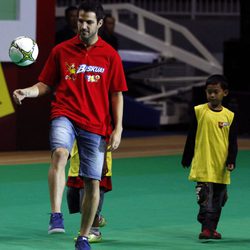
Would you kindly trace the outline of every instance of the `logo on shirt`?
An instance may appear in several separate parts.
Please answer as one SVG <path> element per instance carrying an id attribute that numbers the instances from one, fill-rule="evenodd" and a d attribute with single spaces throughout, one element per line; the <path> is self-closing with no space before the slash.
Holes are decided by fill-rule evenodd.
<path id="1" fill-rule="evenodd" d="M 83 64 L 79 65 L 79 66 L 76 73 L 78 74 L 79 73 L 91 72 L 96 73 L 104 73 L 105 69 L 102 67 L 89 65 Z"/>
<path id="2" fill-rule="evenodd" d="M 76 69 L 75 63 L 68 64 L 70 63 L 65 62 L 67 72 L 65 78 L 67 80 L 75 80 L 77 76 L 77 74 L 84 73 L 104 73 L 105 69 L 105 68 L 97 66 L 84 64 L 79 65 Z M 85 78 L 88 82 L 97 82 L 100 78 L 100 74 L 98 75 L 94 75 L 90 74 L 92 75 L 86 75 Z"/>
<path id="3" fill-rule="evenodd" d="M 230 125 L 230 123 L 228 122 L 218 122 L 218 123 L 219 128 L 223 129 L 222 128 Z"/>
<path id="4" fill-rule="evenodd" d="M 93 82 L 98 82 L 99 78 L 100 80 L 100 75 L 86 75 L 85 78 L 87 81 L 88 82 L 95 83 Z"/>
<path id="5" fill-rule="evenodd" d="M 65 76 L 66 81 L 67 80 L 75 80 L 76 78 L 76 71 L 77 71 L 74 63 L 70 64 L 66 63 L 67 72 L 69 73 Z"/>

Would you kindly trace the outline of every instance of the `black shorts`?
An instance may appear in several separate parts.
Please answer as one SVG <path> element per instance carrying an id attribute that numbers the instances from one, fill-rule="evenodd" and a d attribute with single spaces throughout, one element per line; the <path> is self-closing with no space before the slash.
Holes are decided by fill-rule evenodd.
<path id="1" fill-rule="evenodd" d="M 81 202 L 83 194 L 83 189 L 76 188 L 72 187 L 68 187 L 67 190 L 67 202 L 70 215 L 71 214 L 75 213 L 79 213 L 80 212 Z"/>

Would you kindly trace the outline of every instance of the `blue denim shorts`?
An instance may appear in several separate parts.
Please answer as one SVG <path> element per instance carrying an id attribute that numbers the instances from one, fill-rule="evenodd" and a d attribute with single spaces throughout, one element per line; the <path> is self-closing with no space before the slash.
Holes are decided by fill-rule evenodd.
<path id="1" fill-rule="evenodd" d="M 52 152 L 58 148 L 66 148 L 70 154 L 72 149 L 75 139 L 77 142 L 80 161 L 79 175 L 83 177 L 99 180 L 101 180 L 103 166 L 104 160 L 104 154 L 106 149 L 106 145 L 105 138 L 100 135 L 92 133 L 75 126 L 67 117 L 62 116 L 56 118 L 51 121 L 50 134 L 50 147 Z"/>

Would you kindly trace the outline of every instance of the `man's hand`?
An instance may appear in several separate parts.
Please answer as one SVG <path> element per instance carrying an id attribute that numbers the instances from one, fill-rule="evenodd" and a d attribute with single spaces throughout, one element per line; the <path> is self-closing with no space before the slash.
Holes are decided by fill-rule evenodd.
<path id="1" fill-rule="evenodd" d="M 42 95 L 46 94 L 50 92 L 50 87 L 42 82 L 38 82 L 38 83 L 30 87 L 22 89 L 16 89 L 13 93 L 13 98 L 16 104 L 20 105 L 22 104 L 22 100 L 26 98 L 35 98 Z"/>
<path id="2" fill-rule="evenodd" d="M 26 98 L 27 97 L 26 95 L 26 91 L 23 89 L 18 89 L 14 91 L 13 94 L 13 98 L 16 104 L 20 105 L 22 104 L 22 100 Z"/>
<path id="3" fill-rule="evenodd" d="M 112 134 L 111 134 L 107 148 L 107 150 L 112 152 L 112 151 L 116 150 L 119 146 L 121 141 L 121 136 L 122 132 L 118 130 L 114 129 L 116 130 L 113 130 Z"/>

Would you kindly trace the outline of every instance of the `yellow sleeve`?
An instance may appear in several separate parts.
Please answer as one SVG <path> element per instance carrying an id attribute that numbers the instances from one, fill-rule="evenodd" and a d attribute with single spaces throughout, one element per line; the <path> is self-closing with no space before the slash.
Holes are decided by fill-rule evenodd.
<path id="1" fill-rule="evenodd" d="M 108 172 L 104 175 L 107 176 L 112 176 L 112 153 L 109 151 L 107 151 L 106 156 L 106 161 Z"/>
<path id="2" fill-rule="evenodd" d="M 73 177 L 77 177 L 79 173 L 79 168 L 80 162 L 79 158 L 78 149 L 76 141 L 75 141 L 71 152 L 70 167 L 69 166 L 68 176 Z"/>

